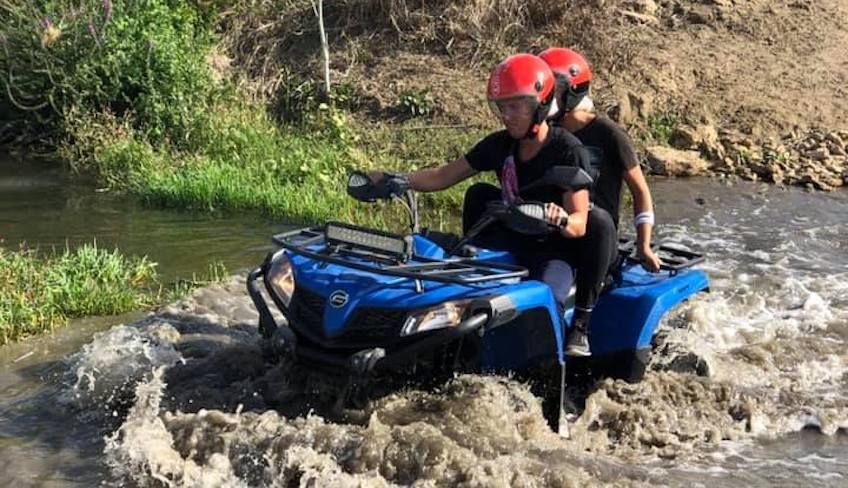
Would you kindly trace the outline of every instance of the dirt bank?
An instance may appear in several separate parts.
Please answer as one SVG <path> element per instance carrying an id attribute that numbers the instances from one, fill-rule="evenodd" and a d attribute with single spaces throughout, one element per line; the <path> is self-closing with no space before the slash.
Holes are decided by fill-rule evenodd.
<path id="1" fill-rule="evenodd" d="M 482 88 L 491 65 L 508 52 L 537 51 L 550 45 L 572 46 L 587 54 L 596 73 L 594 95 L 599 109 L 625 124 L 644 149 L 657 145 L 697 151 L 705 163 L 679 171 L 662 164 L 650 164 L 657 172 L 674 174 L 711 173 L 833 190 L 848 183 L 848 100 L 848 60 L 841 51 L 848 38 L 842 19 L 848 18 L 848 6 L 837 0 L 672 0 L 600 0 L 581 2 L 490 0 L 482 2 L 413 2 L 406 0 L 353 0 L 325 5 L 330 43 L 332 80 L 340 86 L 341 101 L 367 123 L 373 121 L 402 123 L 417 116 L 416 124 L 467 124 L 486 127 L 494 122 L 484 106 Z M 317 24 L 309 2 L 291 2 L 284 8 L 265 2 L 221 18 L 225 41 L 222 49 L 232 60 L 231 65 L 278 111 L 309 103 L 311 95 L 301 82 L 321 78 Z"/>

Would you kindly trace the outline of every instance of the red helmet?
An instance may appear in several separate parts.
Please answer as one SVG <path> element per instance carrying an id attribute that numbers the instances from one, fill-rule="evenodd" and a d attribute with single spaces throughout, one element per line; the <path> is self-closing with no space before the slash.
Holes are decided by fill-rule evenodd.
<path id="1" fill-rule="evenodd" d="M 538 125 L 546 118 L 555 94 L 555 81 L 553 73 L 546 63 L 540 57 L 530 54 L 523 53 L 510 56 L 496 66 L 490 76 L 487 86 L 487 98 L 492 109 L 497 115 L 501 115 L 499 102 L 515 99 L 529 99 L 533 111 L 533 123 L 528 134 L 534 134 L 538 129 Z"/>
<path id="2" fill-rule="evenodd" d="M 592 78 L 592 74 L 588 63 L 582 55 L 570 49 L 553 47 L 541 52 L 539 57 L 545 61 L 554 73 L 557 81 L 557 88 L 563 95 L 563 110 L 567 112 L 575 108 L 588 92 Z"/>

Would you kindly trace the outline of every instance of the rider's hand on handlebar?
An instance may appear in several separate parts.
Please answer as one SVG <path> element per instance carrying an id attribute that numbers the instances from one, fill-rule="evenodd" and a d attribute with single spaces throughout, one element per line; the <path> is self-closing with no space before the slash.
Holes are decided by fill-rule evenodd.
<path id="1" fill-rule="evenodd" d="M 559 228 L 563 227 L 567 221 L 568 217 L 568 213 L 563 208 L 556 204 L 552 203 L 545 203 L 545 217 L 548 223 Z"/>
<path id="2" fill-rule="evenodd" d="M 383 171 L 371 171 L 366 174 L 373 183 L 378 183 L 384 178 L 385 174 Z"/>
<path id="3" fill-rule="evenodd" d="M 369 188 L 363 190 L 366 199 L 373 201 L 373 199 L 386 199 L 394 197 L 398 197 L 409 191 L 411 187 L 406 175 L 381 171 L 369 171 L 368 173 L 364 173 L 370 182 Z M 354 197 L 362 199 L 359 195 Z"/>

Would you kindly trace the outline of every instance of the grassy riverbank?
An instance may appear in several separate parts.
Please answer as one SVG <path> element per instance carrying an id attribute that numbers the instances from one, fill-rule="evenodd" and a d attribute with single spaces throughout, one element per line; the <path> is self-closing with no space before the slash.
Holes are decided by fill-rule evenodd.
<path id="1" fill-rule="evenodd" d="M 128 257 L 115 250 L 102 249 L 95 244 L 85 244 L 75 249 L 55 250 L 47 253 L 25 248 L 11 250 L 0 247 L 0 345 L 44 332 L 66 324 L 70 319 L 98 315 L 112 315 L 140 309 L 175 300 L 190 293 L 195 287 L 223 280 L 228 274 L 220 263 L 214 263 L 204 272 L 194 276 L 189 280 L 181 280 L 165 286 L 160 282 L 155 263 L 144 257 Z"/>
<path id="2" fill-rule="evenodd" d="M 65 324 L 71 318 L 86 316 L 115 314 L 145 307 L 155 302 L 160 293 L 156 280 L 155 264 L 144 258 L 127 258 L 115 251 L 108 251 L 93 245 L 85 245 L 73 250 L 68 250 L 40 256 L 33 250 L 12 251 L 0 248 L 0 345 Z"/>
<path id="3" fill-rule="evenodd" d="M 179 149 L 169 144 L 155 144 L 134 132 L 128 120 L 109 115 L 83 118 L 74 126 L 74 145 L 65 146 L 64 151 L 74 170 L 94 173 L 105 188 L 128 192 L 155 206 L 220 211 L 241 211 L 256 212 L 291 222 L 317 222 L 330 219 L 376 220 L 387 225 L 399 216 L 391 212 L 376 218 L 372 209 L 349 198 L 344 191 L 345 176 L 353 169 L 383 168 L 407 171 L 420 167 L 423 161 L 434 164 L 457 156 L 479 136 L 480 131 L 399 130 L 390 126 L 358 127 L 341 112 L 323 107 L 309 126 L 277 126 L 261 107 L 239 106 L 233 101 L 222 101 L 209 114 L 209 126 L 204 134 L 197 136 L 190 149 Z M 435 212 L 459 207 L 463 189 L 459 188 L 442 194 L 429 196 L 425 202 Z"/>
<path id="4" fill-rule="evenodd" d="M 406 171 L 427 164 L 436 164 L 459 155 L 483 132 L 479 129 L 421 130 L 398 125 L 358 122 L 344 109 L 359 101 L 345 98 L 342 85 L 324 103 L 314 84 L 295 83 L 274 102 L 252 96 L 244 86 L 244 79 L 229 75 L 217 63 L 213 16 L 231 2 L 219 2 L 208 9 L 192 1 L 135 0 L 60 0 L 37 5 L 16 2 L 0 3 L 0 16 L 6 19 L 2 34 L 10 56 L 0 58 L 0 72 L 15 74 L 6 78 L 7 97 L 0 99 L 0 112 L 7 113 L 18 140 L 57 148 L 75 171 L 93 175 L 103 189 L 135 195 L 150 205 L 218 211 L 248 211 L 297 222 L 315 222 L 332 218 L 373 219 L 371 209 L 350 200 L 344 192 L 345 176 L 353 169 L 386 168 Z M 427 200 L 437 213 L 457 206 L 462 188 Z M 269 102 L 297 112 L 297 117 L 282 118 L 269 109 Z M 397 215 L 389 213 L 382 220 L 393 221 Z M 417 108 L 424 102 L 411 98 Z"/>

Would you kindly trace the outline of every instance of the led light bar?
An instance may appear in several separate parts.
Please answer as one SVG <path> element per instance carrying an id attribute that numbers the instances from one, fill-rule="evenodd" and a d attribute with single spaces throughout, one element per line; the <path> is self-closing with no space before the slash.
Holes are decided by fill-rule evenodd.
<path id="1" fill-rule="evenodd" d="M 348 245 L 380 253 L 387 253 L 393 256 L 405 259 L 412 255 L 412 241 L 404 237 L 376 230 L 335 222 L 331 222 L 326 225 L 325 232 L 325 238 L 328 244 L 335 245 Z"/>

